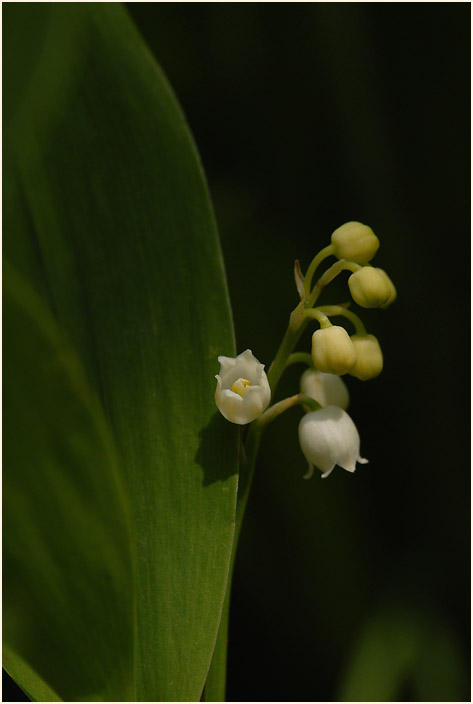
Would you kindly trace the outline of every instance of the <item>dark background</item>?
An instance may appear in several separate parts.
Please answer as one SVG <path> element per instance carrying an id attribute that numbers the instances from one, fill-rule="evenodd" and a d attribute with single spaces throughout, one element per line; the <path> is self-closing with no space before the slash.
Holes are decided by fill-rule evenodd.
<path id="1" fill-rule="evenodd" d="M 470 6 L 465 3 L 162 3 L 132 3 L 127 7 L 170 81 L 185 112 L 203 162 L 219 226 L 235 322 L 238 353 L 249 347 L 269 367 L 297 298 L 292 275 L 293 259 L 299 258 L 304 271 L 315 253 L 329 242 L 331 232 L 348 219 L 369 223 L 382 242 L 374 263 L 386 269 L 397 286 L 398 299 L 389 310 L 362 312 L 368 330 L 379 338 L 385 355 L 385 369 L 378 379 L 365 383 L 348 377 L 351 399 L 349 410 L 361 434 L 361 452 L 371 462 L 352 475 L 337 468 L 327 481 L 301 479 L 307 467 L 297 442 L 298 409 L 276 420 L 264 438 L 241 542 L 234 585 L 229 657 L 228 700 L 249 701 L 337 701 L 360 636 L 385 607 L 431 620 L 433 632 L 447 632 L 452 654 L 465 675 L 438 690 L 438 700 L 469 699 L 470 569 L 469 380 Z M 293 367 L 286 373 L 277 396 L 296 393 L 300 368 Z M 322 300 L 335 303 L 349 300 L 344 274 Z M 397 700 L 416 700 L 419 692 L 407 676 L 398 681 Z M 309 350 L 308 332 L 298 347 Z M 3 700 L 15 697 L 5 688 Z"/>

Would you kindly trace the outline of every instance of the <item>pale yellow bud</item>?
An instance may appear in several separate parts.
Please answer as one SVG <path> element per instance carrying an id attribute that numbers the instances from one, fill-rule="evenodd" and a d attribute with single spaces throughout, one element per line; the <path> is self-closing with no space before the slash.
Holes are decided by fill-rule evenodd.
<path id="1" fill-rule="evenodd" d="M 353 376 L 361 380 L 366 380 L 374 378 L 381 373 L 383 366 L 383 357 L 381 348 L 376 337 L 370 334 L 366 335 L 352 335 L 351 339 L 357 353 L 357 359 L 356 363 L 349 373 Z"/>
<path id="2" fill-rule="evenodd" d="M 344 259 L 362 264 L 369 262 L 373 258 L 379 247 L 379 240 L 370 227 L 356 221 L 352 221 L 344 224 L 335 230 L 331 236 L 331 241 L 334 248 L 334 253 L 337 258 Z"/>
<path id="3" fill-rule="evenodd" d="M 330 374 L 343 375 L 350 371 L 356 363 L 356 350 L 346 330 L 340 326 L 332 326 L 315 331 L 312 338 L 312 356 L 314 364 L 317 370 Z"/>
<path id="4" fill-rule="evenodd" d="M 393 303 L 397 296 L 397 292 L 395 287 L 392 281 L 385 271 L 381 269 L 379 269 L 380 272 L 381 270 L 384 274 L 389 283 L 391 290 L 391 294 L 387 302 L 382 305 L 381 308 L 384 309 L 391 305 Z"/>
<path id="5" fill-rule="evenodd" d="M 348 282 L 351 294 L 355 302 L 362 307 L 367 308 L 375 308 L 384 307 L 389 304 L 389 300 L 393 293 L 394 286 L 387 275 L 382 269 L 365 266 L 354 273 L 349 277 Z"/>

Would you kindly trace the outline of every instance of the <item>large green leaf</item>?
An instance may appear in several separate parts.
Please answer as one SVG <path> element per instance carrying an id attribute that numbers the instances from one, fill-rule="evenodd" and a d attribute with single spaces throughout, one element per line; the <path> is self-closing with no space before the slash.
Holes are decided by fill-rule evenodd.
<path id="1" fill-rule="evenodd" d="M 134 699 L 133 668 L 133 598 L 131 530 L 125 494 L 113 445 L 97 398 L 90 390 L 79 362 L 61 336 L 53 320 L 39 300 L 8 267 L 4 271 L 3 316 L 8 339 L 4 352 L 4 500 L 3 515 L 4 547 L 3 555 L 5 608 L 3 627 L 7 647 L 4 653 L 5 666 L 32 698 L 49 700 L 53 695 L 44 684 L 48 682 L 56 694 L 55 699 Z"/>
<path id="2" fill-rule="evenodd" d="M 22 26 L 29 24 L 31 5 L 10 3 L 4 10 L 4 31 L 17 31 L 4 60 L 23 83 L 23 92 L 15 85 L 5 134 L 4 251 L 47 303 L 85 364 L 89 382 L 99 395 L 116 444 L 133 513 L 137 559 L 137 621 L 136 688 L 138 700 L 197 700 L 200 696 L 214 646 L 226 584 L 233 534 L 236 492 L 236 429 L 216 415 L 213 398 L 216 355 L 234 353 L 231 319 L 216 228 L 201 168 L 183 116 L 162 74 L 120 5 L 113 3 L 45 3 L 41 22 L 33 18 L 43 39 L 35 38 L 34 70 L 22 60 Z"/>

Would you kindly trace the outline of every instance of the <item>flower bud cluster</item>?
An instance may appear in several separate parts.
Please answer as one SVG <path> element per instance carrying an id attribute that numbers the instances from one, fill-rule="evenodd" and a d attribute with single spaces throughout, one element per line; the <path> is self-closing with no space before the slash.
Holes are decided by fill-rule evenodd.
<path id="1" fill-rule="evenodd" d="M 353 376 L 365 381 L 376 377 L 381 373 L 383 366 L 383 357 L 380 345 L 376 337 L 370 334 L 357 334 L 349 336 L 344 327 L 334 325 L 314 331 L 312 338 L 312 357 L 315 368 L 321 372 L 337 375 L 343 375 L 348 373 Z"/>
<path id="2" fill-rule="evenodd" d="M 361 223 L 352 221 L 344 224 L 332 233 L 331 243 L 315 257 L 307 273 L 305 282 L 297 262 L 296 281 L 301 301 L 291 317 L 288 331 L 272 366 L 272 377 L 278 379 L 288 361 L 291 348 L 287 341 L 288 336 L 300 337 L 300 326 L 310 318 L 318 319 L 320 326 L 312 335 L 311 357 L 314 369 L 309 369 L 300 377 L 301 394 L 275 404 L 266 412 L 261 420 L 267 422 L 294 403 L 302 403 L 305 409 L 321 406 L 318 410 L 309 410 L 299 423 L 299 440 L 302 451 L 309 463 L 308 479 L 316 465 L 327 476 L 337 464 L 351 473 L 355 471 L 356 463 L 367 463 L 360 455 L 360 438 L 354 422 L 346 412 L 349 402 L 349 394 L 341 376 L 347 374 L 364 381 L 377 377 L 383 369 L 383 354 L 377 338 L 366 332 L 360 319 L 344 306 L 312 307 L 322 288 L 344 269 L 352 271 L 347 284 L 353 299 L 361 308 L 387 308 L 395 299 L 397 294 L 393 283 L 385 271 L 369 264 L 379 248 L 379 241 L 371 228 Z M 255 358 L 249 349 L 234 358 L 219 356 L 220 372 L 217 376 L 216 403 L 224 417 L 234 423 L 243 425 L 260 418 L 270 404 L 271 390 L 263 365 Z M 312 275 L 322 260 L 332 254 L 340 260 L 323 275 L 317 285 L 311 290 Z M 356 332 L 350 336 L 344 327 L 331 324 L 329 315 L 344 315 L 355 324 Z M 296 353 L 293 361 L 304 361 L 309 355 L 305 353 Z"/>
<path id="3" fill-rule="evenodd" d="M 331 235 L 332 251 L 339 260 L 351 259 L 345 266 L 353 271 L 348 280 L 349 290 L 354 301 L 363 308 L 387 308 L 395 299 L 397 294 L 393 283 L 384 270 L 368 264 L 379 249 L 379 240 L 369 227 L 359 222 L 348 222 L 336 229 Z M 341 375 L 348 373 L 362 380 L 373 379 L 381 373 L 383 366 L 383 355 L 378 341 L 375 336 L 360 332 L 350 337 L 343 327 L 335 325 L 325 325 L 312 334 L 312 356 L 315 367 L 322 372 Z"/>

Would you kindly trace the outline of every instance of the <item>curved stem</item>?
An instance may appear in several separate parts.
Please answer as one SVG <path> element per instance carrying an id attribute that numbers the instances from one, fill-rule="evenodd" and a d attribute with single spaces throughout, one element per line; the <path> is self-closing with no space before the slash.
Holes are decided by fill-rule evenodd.
<path id="1" fill-rule="evenodd" d="M 355 272 L 359 270 L 362 267 L 357 263 L 344 260 L 339 260 L 333 264 L 330 268 L 326 270 L 322 276 L 315 285 L 307 301 L 308 307 L 313 307 L 323 288 L 329 284 L 341 271 L 348 270 Z"/>
<path id="2" fill-rule="evenodd" d="M 332 325 L 330 322 L 328 317 L 322 312 L 320 308 L 312 308 L 304 310 L 304 316 L 310 319 L 315 319 L 319 322 L 321 330 L 323 328 L 331 327 Z"/>
<path id="3" fill-rule="evenodd" d="M 334 248 L 332 243 L 321 250 L 313 259 L 306 273 L 305 278 L 304 285 L 305 297 L 309 298 L 310 293 L 311 289 L 311 285 L 314 274 L 316 270 L 323 260 L 334 253 Z"/>
<path id="4" fill-rule="evenodd" d="M 287 364 L 287 361 L 308 323 L 307 313 L 313 307 L 324 287 L 328 285 L 342 270 L 349 270 L 353 272 L 360 270 L 361 266 L 357 263 L 344 260 L 339 260 L 332 265 L 322 276 L 313 288 L 309 298 L 301 301 L 291 314 L 288 327 L 272 364 L 268 372 L 268 379 L 271 389 L 273 397 L 278 383 L 283 372 Z M 330 254 L 326 254 L 322 257 L 323 253 L 330 248 L 330 244 L 314 258 L 313 262 L 321 257 L 324 258 Z M 306 283 L 308 279 L 306 275 Z"/>
<path id="5" fill-rule="evenodd" d="M 363 323 L 359 317 L 354 313 L 350 310 L 343 306 L 331 305 L 326 306 L 322 306 L 318 308 L 319 311 L 329 316 L 341 316 L 345 317 L 353 323 L 357 335 L 366 335 L 367 333 L 366 329 Z"/>
<path id="6" fill-rule="evenodd" d="M 309 353 L 303 352 L 296 352 L 289 355 L 286 362 L 285 368 L 297 363 L 301 363 L 305 364 L 310 367 L 313 367 L 313 362 L 312 357 Z"/>

